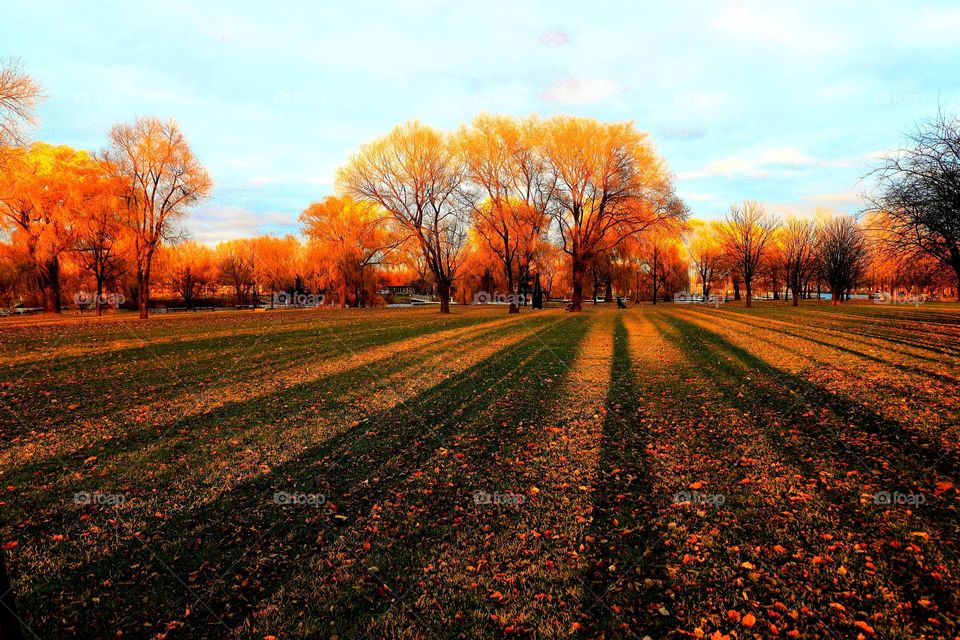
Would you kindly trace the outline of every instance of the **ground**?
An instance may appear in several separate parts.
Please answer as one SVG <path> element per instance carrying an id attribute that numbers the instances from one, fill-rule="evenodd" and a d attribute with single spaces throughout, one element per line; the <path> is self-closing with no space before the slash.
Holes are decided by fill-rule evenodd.
<path id="1" fill-rule="evenodd" d="M 576 316 L 557 309 L 507 316 L 505 308 L 457 308 L 445 318 L 432 309 L 242 312 L 134 319 L 11 320 L 0 323 L 0 537 L 29 637 L 155 638 L 720 637 L 953 638 L 960 628 L 960 545 L 956 487 L 960 455 L 960 307 L 948 304 L 907 307 L 872 305 L 792 307 L 762 303 L 754 309 L 668 305 L 590 309 Z"/>

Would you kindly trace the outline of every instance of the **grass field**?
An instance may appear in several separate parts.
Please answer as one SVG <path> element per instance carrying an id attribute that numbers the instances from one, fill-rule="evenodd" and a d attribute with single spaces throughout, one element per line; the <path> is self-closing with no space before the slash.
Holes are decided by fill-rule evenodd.
<path id="1" fill-rule="evenodd" d="M 960 631 L 960 538 L 956 484 L 960 459 L 960 309 L 955 305 L 761 306 L 754 309 L 663 305 L 570 314 L 551 310 L 508 317 L 502 308 L 458 308 L 446 318 L 431 310 L 363 310 L 203 314 L 138 321 L 117 319 L 0 322 L 0 534 L 28 637 L 221 638 L 648 637 L 954 638 Z"/>

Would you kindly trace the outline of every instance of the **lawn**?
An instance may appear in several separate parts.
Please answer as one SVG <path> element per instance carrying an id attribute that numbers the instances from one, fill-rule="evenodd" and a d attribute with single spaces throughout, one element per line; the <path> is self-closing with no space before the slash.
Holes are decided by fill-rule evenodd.
<path id="1" fill-rule="evenodd" d="M 762 303 L 755 308 L 646 305 L 619 312 L 599 305 L 575 316 L 557 309 L 507 316 L 503 308 L 458 308 L 444 318 L 431 309 L 237 312 L 170 317 L 0 321 L 0 536 L 28 637 L 169 638 L 717 637 L 954 638 L 960 631 L 960 537 L 957 495 L 960 442 L 960 306 L 788 305 Z"/>

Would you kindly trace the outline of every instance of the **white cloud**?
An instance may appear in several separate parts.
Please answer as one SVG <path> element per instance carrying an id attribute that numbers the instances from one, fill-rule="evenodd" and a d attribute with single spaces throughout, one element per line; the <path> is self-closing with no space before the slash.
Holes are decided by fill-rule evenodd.
<path id="1" fill-rule="evenodd" d="M 545 88 L 540 97 L 546 102 L 572 104 L 583 104 L 600 102 L 611 96 L 622 93 L 623 87 L 620 83 L 614 80 L 605 78 L 581 78 L 568 76 L 554 82 Z"/>
<path id="2" fill-rule="evenodd" d="M 285 233 L 296 233 L 298 226 L 296 215 L 278 212 L 256 213 L 242 207 L 209 205 L 198 209 L 184 222 L 192 239 L 209 244 L 214 244 L 222 241 L 267 234 L 272 235 L 281 235 Z"/>
<path id="3" fill-rule="evenodd" d="M 811 157 L 792 147 L 780 147 L 763 152 L 760 156 L 760 161 L 764 163 L 796 165 L 809 164 L 815 161 Z"/>
<path id="4" fill-rule="evenodd" d="M 760 167 L 756 161 L 733 157 L 727 157 L 709 163 L 702 170 L 685 172 L 678 172 L 677 177 L 681 179 L 693 179 L 717 176 L 728 177 L 738 176 L 761 177 L 768 175 L 768 171 Z"/>
<path id="5" fill-rule="evenodd" d="M 766 4 L 746 2 L 728 4 L 723 11 L 714 22 L 714 29 L 721 34 L 741 43 L 766 45 L 772 51 L 806 55 L 831 53 L 842 47 L 846 41 L 822 20 L 816 23 L 812 23 L 791 7 L 784 4 Z"/>

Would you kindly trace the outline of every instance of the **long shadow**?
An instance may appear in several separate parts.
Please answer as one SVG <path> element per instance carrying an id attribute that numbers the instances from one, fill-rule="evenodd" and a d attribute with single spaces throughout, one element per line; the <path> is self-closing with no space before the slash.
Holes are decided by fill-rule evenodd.
<path id="1" fill-rule="evenodd" d="M 611 382 L 605 404 L 606 408 L 598 467 L 598 481 L 593 495 L 594 507 L 588 535 L 595 540 L 587 571 L 583 578 L 584 595 L 581 605 L 591 633 L 619 635 L 626 624 L 637 636 L 661 637 L 676 625 L 675 617 L 662 615 L 657 611 L 668 604 L 663 585 L 668 578 L 656 513 L 670 503 L 667 495 L 658 495 L 652 478 L 654 471 L 643 454 L 645 433 L 640 428 L 640 398 L 629 350 L 629 337 L 621 316 L 617 316 L 614 332 Z"/>
<path id="2" fill-rule="evenodd" d="M 355 392 L 360 381 L 369 381 L 368 392 L 375 393 L 389 377 L 416 368 L 437 355 L 430 348 L 412 354 L 346 369 L 318 377 L 308 382 L 290 385 L 280 390 L 225 403 L 209 411 L 124 433 L 86 447 L 80 456 L 69 452 L 34 463 L 28 463 L 5 470 L 6 481 L 26 487 L 18 500 L 8 507 L 11 518 L 29 520 L 38 503 L 52 488 L 48 485 L 30 489 L 31 478 L 61 472 L 69 479 L 82 470 L 84 458 L 94 455 L 101 466 L 125 455 L 150 449 L 139 458 L 137 463 L 177 461 L 181 464 L 189 464 L 206 454 L 197 447 L 199 433 L 205 446 L 217 449 L 229 440 L 239 440 L 265 429 L 274 434 L 293 415 L 300 423 L 314 421 L 328 412 L 343 408 L 344 396 Z M 470 349 L 493 337 L 517 334 L 526 330 L 520 323 L 482 328 L 458 342 L 457 349 Z M 70 491 L 98 489 L 98 477 L 85 481 L 70 481 Z M 114 477 L 113 481 L 125 485 L 134 492 L 139 488 L 135 478 L 126 479 Z M 395 343 L 382 335 L 383 340 L 356 346 L 361 349 Z M 153 485 L 164 481 L 163 474 L 148 477 Z M 430 336 L 434 332 L 420 332 L 420 336 Z M 179 474 L 174 467 L 168 475 Z"/>
<path id="3" fill-rule="evenodd" d="M 826 329 L 855 336 L 876 338 L 910 348 L 955 357 L 960 355 L 960 348 L 953 346 L 945 348 L 937 340 L 942 337 L 932 331 L 925 331 L 917 336 L 921 338 L 929 337 L 930 341 L 907 340 L 903 336 L 903 331 L 885 330 L 882 326 L 877 326 L 877 322 L 883 321 L 887 324 L 891 321 L 907 323 L 925 323 L 924 319 L 910 312 L 903 314 L 896 314 L 889 312 L 881 312 L 875 313 L 847 310 L 839 314 L 852 321 L 855 319 L 871 323 L 867 327 L 861 326 L 855 329 L 832 327 L 825 327 Z M 951 318 L 951 322 L 938 322 L 930 324 L 954 327 L 960 325 L 960 318 Z M 811 313 L 820 315 L 837 314 L 826 308 L 822 310 L 811 307 Z"/>
<path id="4" fill-rule="evenodd" d="M 956 477 L 960 467 L 956 455 L 942 450 L 942 444 L 918 432 L 907 430 L 900 422 L 884 417 L 866 406 L 822 388 L 797 375 L 778 369 L 751 352 L 730 342 L 720 334 L 672 314 L 665 320 L 686 338 L 676 344 L 691 360 L 719 374 L 719 378 L 739 387 L 750 371 L 755 371 L 776 383 L 771 387 L 753 385 L 753 392 L 769 407 L 786 407 L 790 418 L 804 427 L 799 431 L 809 438 L 817 438 L 818 447 L 838 445 L 837 431 L 827 428 L 813 416 L 804 416 L 800 410 L 807 407 L 826 408 L 844 424 L 878 438 L 886 450 L 882 455 L 887 462 L 899 465 L 898 478 L 903 481 L 914 481 L 919 486 L 929 485 L 929 470 L 947 477 Z M 842 460 L 855 463 L 865 461 L 856 451 L 845 449 L 837 452 Z M 871 466 L 866 471 L 876 470 Z"/>
<path id="5" fill-rule="evenodd" d="M 29 376 L 23 379 L 14 390 L 15 395 L 5 402 L 18 411 L 18 421 L 2 429 L 4 437 L 11 438 L 19 434 L 15 428 L 21 425 L 44 424 L 48 429 L 82 420 L 94 420 L 115 414 L 124 389 L 150 389 L 152 394 L 162 396 L 167 392 L 208 385 L 226 386 L 237 380 L 249 379 L 267 367 L 275 369 L 371 346 L 377 346 L 428 333 L 471 326 L 494 320 L 491 316 L 459 316 L 438 321 L 431 317 L 405 318 L 367 329 L 344 331 L 342 327 L 321 324 L 295 329 L 265 327 L 259 335 L 220 335 L 191 340 L 170 341 L 155 345 L 132 346 L 99 353 L 55 359 L 42 365 L 44 377 L 38 381 Z M 49 405 L 32 400 L 40 393 L 57 399 L 60 410 L 52 413 Z M 24 375 L 20 369 L 0 371 L 0 384 Z M 26 395 L 24 400 L 16 402 L 16 395 Z M 75 411 L 65 408 L 76 404 Z"/>
<path id="6" fill-rule="evenodd" d="M 833 343 L 813 338 L 807 335 L 787 330 L 779 326 L 772 328 L 766 324 L 749 322 L 741 318 L 735 319 L 725 316 L 728 321 L 753 329 L 767 330 L 772 332 L 789 336 L 864 359 L 906 373 L 920 375 L 938 380 L 948 384 L 958 384 L 958 380 L 954 377 L 920 368 L 896 363 L 867 353 L 859 350 L 846 347 Z M 712 320 L 716 318 L 701 310 L 692 308 L 691 312 L 703 318 Z M 788 348 L 781 344 L 779 348 L 788 350 L 796 355 L 805 356 L 802 352 L 795 349 Z M 909 356 L 910 354 L 898 351 L 902 355 Z"/>
<path id="7" fill-rule="evenodd" d="M 928 529 L 935 540 L 926 561 L 945 563 L 947 575 L 956 572 L 959 534 L 957 509 L 949 498 L 937 499 L 930 492 L 933 482 L 926 474 L 929 467 L 948 474 L 956 470 L 956 459 L 950 456 L 940 459 L 934 443 L 907 431 L 900 425 L 853 401 L 829 393 L 797 375 L 787 374 L 707 328 L 667 313 L 655 323 L 663 336 L 672 342 L 731 405 L 741 407 L 757 421 L 776 416 L 783 428 L 768 426 L 759 434 L 781 458 L 804 471 L 804 480 L 814 501 L 801 520 L 784 520 L 775 512 L 765 511 L 771 519 L 769 527 L 762 519 L 762 501 L 754 512 L 749 505 L 761 496 L 740 493 L 732 499 L 738 503 L 737 523 L 749 541 L 773 544 L 777 533 L 773 523 L 796 530 L 793 539 L 805 545 L 809 554 L 825 553 L 816 546 L 824 534 L 861 541 L 865 547 L 881 547 L 889 537 L 910 536 L 909 531 Z M 890 592 L 897 592 L 899 601 L 908 601 L 919 590 L 928 594 L 944 612 L 957 608 L 956 577 L 945 577 L 943 584 L 932 587 L 926 581 L 925 561 L 903 553 L 894 558 L 889 550 L 881 556 L 884 567 L 860 587 L 878 608 Z M 919 490 L 928 495 L 928 503 L 906 514 L 886 514 L 883 508 L 861 500 L 864 489 L 859 482 L 890 490 Z M 812 592 L 804 596 L 812 610 L 826 611 L 828 593 Z M 906 612 L 917 629 L 924 628 L 924 612 Z M 842 481 L 851 467 L 860 472 L 854 481 Z M 834 465 L 837 475 L 823 477 L 824 466 Z M 870 446 L 869 435 L 877 437 L 875 446 Z M 774 590 L 769 597 L 784 597 Z"/>
<path id="8" fill-rule="evenodd" d="M 221 619 L 231 631 L 238 628 L 294 574 L 326 567 L 348 547 L 359 546 L 374 505 L 402 499 L 402 487 L 414 470 L 423 468 L 452 437 L 465 431 L 482 433 L 497 429 L 498 417 L 515 414 L 516 407 L 539 401 L 544 387 L 517 384 L 516 376 L 557 375 L 568 369 L 587 322 L 578 315 L 555 322 L 529 321 L 543 329 L 537 336 L 501 351 L 396 407 L 385 411 L 308 449 L 293 460 L 236 485 L 230 492 L 194 509 L 182 510 L 116 545 L 111 545 L 98 557 L 45 579 L 35 579 L 23 594 L 24 609 L 33 612 L 32 626 L 49 633 L 69 627 L 83 633 L 117 624 L 129 638 L 146 634 L 142 623 L 169 620 L 191 607 L 192 612 L 177 633 L 183 637 L 208 637 L 225 634 Z M 361 592 L 344 593 L 333 623 L 355 631 L 394 605 L 390 599 L 375 598 L 374 580 Z M 279 490 L 327 495 L 324 508 L 307 511 L 274 505 L 270 498 Z M 386 556 L 377 575 L 399 579 L 408 568 L 403 558 L 424 545 L 419 542 L 402 553 L 398 549 L 396 568 L 386 564 L 394 556 Z M 430 509 L 439 514 L 453 501 L 463 499 L 462 490 L 442 492 L 431 497 Z M 302 604 L 330 620 L 329 602 L 309 602 L 310 594 L 299 594 L 308 600 Z M 299 392 L 308 396 L 327 391 L 324 385 L 307 386 Z M 104 608 L 84 607 L 90 596 L 100 597 Z M 181 582 L 187 582 L 204 600 L 200 604 Z"/>

